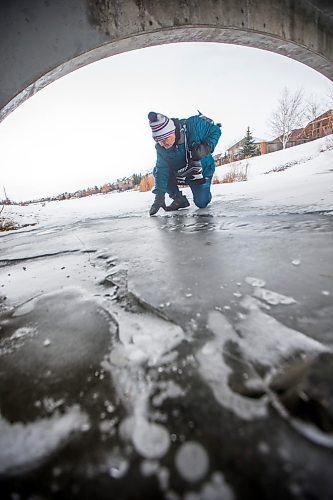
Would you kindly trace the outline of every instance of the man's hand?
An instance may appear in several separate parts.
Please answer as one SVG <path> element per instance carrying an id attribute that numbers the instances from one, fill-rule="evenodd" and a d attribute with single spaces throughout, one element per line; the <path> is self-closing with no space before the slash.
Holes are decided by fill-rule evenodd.
<path id="1" fill-rule="evenodd" d="M 191 155 L 193 160 L 200 160 L 211 153 L 212 151 L 210 146 L 205 142 L 199 144 L 193 143 L 190 150 L 191 151 Z"/>
<path id="2" fill-rule="evenodd" d="M 155 199 L 150 209 L 149 214 L 151 216 L 156 214 L 160 208 L 163 208 L 165 210 L 166 210 L 165 199 L 165 195 L 163 194 L 156 194 Z"/>

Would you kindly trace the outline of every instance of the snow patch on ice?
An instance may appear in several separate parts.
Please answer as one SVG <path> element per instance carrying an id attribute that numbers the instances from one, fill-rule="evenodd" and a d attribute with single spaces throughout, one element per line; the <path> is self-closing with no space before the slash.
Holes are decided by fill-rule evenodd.
<path id="1" fill-rule="evenodd" d="M 328 448 L 333 449 L 333 438 L 332 434 L 328 434 L 322 431 L 317 427 L 308 422 L 304 422 L 298 419 L 294 418 L 289 421 L 294 429 L 295 429 L 309 440 L 315 443 L 320 446 Z"/>
<path id="2" fill-rule="evenodd" d="M 296 303 L 296 301 L 294 298 L 280 294 L 276 292 L 263 288 L 256 288 L 253 293 L 253 295 L 257 298 L 262 300 L 272 305 L 278 305 L 280 304 L 284 305 L 288 305 Z"/>
<path id="3" fill-rule="evenodd" d="M 35 298 L 30 300 L 29 300 L 20 306 L 16 308 L 12 315 L 14 317 L 18 317 L 27 314 L 31 313 L 34 309 L 36 302 Z"/>
<path id="4" fill-rule="evenodd" d="M 159 464 L 157 461 L 148 460 L 144 460 L 141 464 L 140 468 L 141 472 L 142 475 L 146 477 L 153 475 L 158 472 Z"/>
<path id="5" fill-rule="evenodd" d="M 142 456 L 148 459 L 155 459 L 163 457 L 168 450 L 170 445 L 170 437 L 166 428 L 159 424 L 149 422 L 142 417 L 134 419 L 134 423 L 135 423 L 132 436 L 133 443 L 137 452 Z"/>
<path id="6" fill-rule="evenodd" d="M 184 495 L 183 500 L 234 500 L 235 497 L 232 489 L 227 483 L 222 473 L 220 472 L 214 472 L 211 477 L 211 479 L 204 484 L 199 492 L 188 492 Z"/>
<path id="7" fill-rule="evenodd" d="M 26 340 L 33 337 L 38 334 L 37 328 L 32 327 L 19 327 L 9 338 L 7 337 L 0 340 L 0 356 L 6 355 L 12 353 L 23 346 Z M 0 321 L 0 329 L 3 322 Z"/>
<path id="8" fill-rule="evenodd" d="M 60 399 L 56 400 L 54 398 L 50 397 L 44 397 L 42 401 L 38 400 L 34 403 L 35 407 L 39 408 L 43 407 L 43 408 L 46 412 L 50 414 L 54 412 L 55 410 L 64 405 L 65 401 L 64 399 Z"/>
<path id="9" fill-rule="evenodd" d="M 123 355 L 128 361 L 132 361 L 137 358 L 139 363 L 146 362 L 150 366 L 160 365 L 163 361 L 163 357 L 183 341 L 184 337 L 184 332 L 180 327 L 148 312 L 144 314 L 127 313 L 121 309 L 117 313 L 117 319 L 120 325 L 119 336 L 122 347 Z"/>
<path id="10" fill-rule="evenodd" d="M 81 412 L 78 406 L 74 406 L 66 411 L 62 416 L 56 415 L 49 418 L 41 419 L 28 424 L 18 423 L 11 424 L 3 418 L 0 418 L 0 475 L 7 476 L 20 472 L 25 472 L 31 470 L 45 460 L 68 441 L 72 433 L 80 431 L 88 423 L 88 419 L 87 415 Z"/>
<path id="11" fill-rule="evenodd" d="M 110 476 L 115 479 L 119 479 L 123 477 L 127 472 L 129 468 L 129 464 L 128 460 L 124 458 L 124 457 L 117 453 L 111 453 L 107 458 L 107 464 Z"/>
<path id="12" fill-rule="evenodd" d="M 238 323 L 237 329 L 242 337 L 237 340 L 247 360 L 253 363 L 271 368 L 277 366 L 295 355 L 302 354 L 314 355 L 329 350 L 324 345 L 298 331 L 285 326 L 274 318 L 259 309 L 256 303 L 247 299 L 240 304 L 244 307 L 248 309 L 248 313 L 244 319 Z"/>
<path id="13" fill-rule="evenodd" d="M 165 381 L 158 383 L 158 388 L 162 391 L 157 395 L 155 395 L 152 401 L 155 407 L 156 406 L 160 406 L 166 399 L 171 398 L 177 398 L 185 395 L 185 391 L 177 384 L 174 381 L 170 380 L 169 381 Z"/>
<path id="14" fill-rule="evenodd" d="M 245 282 L 251 286 L 256 287 L 264 287 L 266 283 L 264 280 L 258 278 L 252 277 L 246 277 L 245 280 Z"/>
<path id="15" fill-rule="evenodd" d="M 167 429 L 163 426 L 150 421 L 152 417 L 149 402 L 152 395 L 156 390 L 156 383 L 151 380 L 149 373 L 150 367 L 159 367 L 175 360 L 175 349 L 184 339 L 184 332 L 180 327 L 149 312 L 143 313 L 130 313 L 114 305 L 113 308 L 116 312 L 117 321 L 119 325 L 119 342 L 112 349 L 108 358 L 103 361 L 102 367 L 110 372 L 119 397 L 127 410 L 128 415 L 121 423 L 119 428 L 122 439 L 130 440 L 138 453 L 148 459 L 161 458 L 168 451 L 170 444 L 170 437 Z M 167 397 L 176 397 L 176 392 L 181 395 L 181 390 L 170 382 L 165 381 L 164 394 L 160 394 L 160 402 Z"/>
<path id="16" fill-rule="evenodd" d="M 146 459 L 155 459 L 162 458 L 168 450 L 170 445 L 170 437 L 168 432 L 165 427 L 160 424 L 153 423 L 148 421 L 145 415 L 137 414 L 126 418 L 121 423 L 119 429 L 120 435 L 123 440 L 132 442 L 137 452 Z"/>
<path id="17" fill-rule="evenodd" d="M 11 336 L 9 340 L 15 340 L 22 339 L 26 337 L 30 337 L 36 334 L 37 333 L 35 328 L 29 327 L 20 327 L 22 328 L 18 328 Z"/>
<path id="18" fill-rule="evenodd" d="M 234 327 L 229 322 L 221 312 L 211 310 L 207 327 L 213 332 L 215 338 L 204 345 L 196 355 L 199 363 L 199 372 L 202 377 L 211 388 L 216 399 L 222 406 L 231 410 L 241 418 L 246 419 L 258 418 L 266 416 L 267 410 L 267 396 L 254 400 L 233 392 L 229 386 L 228 381 L 232 371 L 223 358 L 227 355 L 226 344 L 231 341 L 234 345 L 238 345 L 239 357 L 238 361 L 255 369 L 260 367 L 266 369 L 268 373 L 272 370 L 279 367 L 284 362 L 301 355 L 313 355 L 329 351 L 326 346 L 300 332 L 287 327 L 261 310 L 261 306 L 255 298 L 247 296 L 242 300 L 241 304 L 247 312 Z M 258 380 L 252 380 L 251 384 L 265 389 L 264 382 L 258 375 Z"/>
<path id="19" fill-rule="evenodd" d="M 209 459 L 206 451 L 201 444 L 193 441 L 189 441 L 184 443 L 177 452 L 175 459 L 175 464 L 178 472 L 184 480 L 191 482 L 196 482 L 202 480 L 207 473 L 209 468 Z"/>
<path id="20" fill-rule="evenodd" d="M 230 367 L 225 362 L 223 358 L 225 350 L 225 344 L 229 341 L 239 343 L 240 339 L 233 327 L 222 313 L 215 311 L 209 312 L 208 327 L 213 333 L 215 338 L 205 344 L 201 350 L 196 354 L 199 364 L 199 372 L 202 377 L 210 387 L 217 401 L 224 407 L 232 411 L 241 418 L 248 420 L 267 416 L 267 409 L 266 405 L 267 401 L 265 397 L 260 400 L 255 400 L 247 398 L 233 392 L 230 387 L 228 381 L 232 371 Z"/>

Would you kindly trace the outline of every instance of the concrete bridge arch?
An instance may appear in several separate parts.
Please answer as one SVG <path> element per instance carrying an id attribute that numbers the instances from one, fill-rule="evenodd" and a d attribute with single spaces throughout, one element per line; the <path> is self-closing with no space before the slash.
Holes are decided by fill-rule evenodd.
<path id="1" fill-rule="evenodd" d="M 51 82 L 72 71 L 97 60 L 127 51 L 165 43 L 203 41 L 230 43 L 265 49 L 290 57 L 307 65 L 333 80 L 333 6 L 329 0 L 170 0 L 166 2 L 151 0 L 36 0 L 32 3 L 25 0 L 9 0 L 0 3 L 0 121 L 26 99 Z"/>

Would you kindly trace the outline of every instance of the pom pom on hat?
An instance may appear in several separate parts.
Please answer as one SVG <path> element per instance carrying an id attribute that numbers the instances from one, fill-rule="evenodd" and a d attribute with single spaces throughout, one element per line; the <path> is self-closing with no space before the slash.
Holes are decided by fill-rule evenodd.
<path id="1" fill-rule="evenodd" d="M 171 135 L 175 132 L 175 124 L 173 120 L 169 118 L 162 114 L 154 112 L 150 112 L 148 115 L 149 123 L 152 131 L 152 135 L 155 141 L 158 142 L 163 140 Z"/>

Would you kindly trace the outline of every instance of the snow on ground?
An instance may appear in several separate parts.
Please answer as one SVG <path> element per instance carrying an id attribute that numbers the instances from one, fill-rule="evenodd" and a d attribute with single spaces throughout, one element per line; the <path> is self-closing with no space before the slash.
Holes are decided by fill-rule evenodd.
<path id="1" fill-rule="evenodd" d="M 209 210 L 214 209 L 215 202 L 237 200 L 242 198 L 251 199 L 251 206 L 264 206 L 271 210 L 276 209 L 281 211 L 281 206 L 293 212 L 306 211 L 331 210 L 333 206 L 333 189 L 331 180 L 333 169 L 333 135 L 291 148 L 216 168 L 216 175 L 220 180 L 228 172 L 234 169 L 245 171 L 247 165 L 248 181 L 228 184 L 217 184 L 212 186 L 213 199 Z M 23 207 L 15 206 L 6 207 L 1 215 L 14 218 L 20 224 L 37 222 L 42 225 L 52 225 L 104 217 L 148 216 L 148 211 L 153 199 L 152 192 L 141 193 L 137 191 L 120 192 L 69 200 L 49 202 L 44 205 L 40 203 Z M 192 199 L 190 188 L 185 188 L 183 193 Z M 161 209 L 157 216 L 168 216 Z M 190 210 L 198 210 L 192 203 Z M 274 172 L 273 170 L 282 168 L 286 169 Z"/>
<path id="2" fill-rule="evenodd" d="M 221 180 L 226 173 L 236 169 L 245 172 L 247 164 L 248 181 L 222 185 L 222 193 L 229 200 L 238 196 L 254 198 L 259 205 L 263 204 L 268 205 L 307 207 L 307 209 L 322 210 L 332 209 L 333 203 L 333 192 L 331 180 L 331 175 L 333 171 L 333 135 L 280 151 L 256 157 L 216 168 L 216 175 Z"/>

